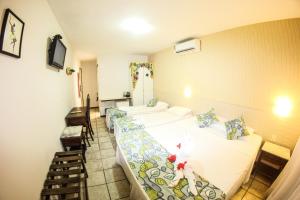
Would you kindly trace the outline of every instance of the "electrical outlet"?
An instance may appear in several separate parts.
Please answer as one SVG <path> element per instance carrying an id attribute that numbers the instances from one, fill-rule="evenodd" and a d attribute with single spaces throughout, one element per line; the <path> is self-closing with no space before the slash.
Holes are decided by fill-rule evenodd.
<path id="1" fill-rule="evenodd" d="M 277 135 L 273 134 L 271 136 L 271 141 L 276 142 L 277 138 Z"/>

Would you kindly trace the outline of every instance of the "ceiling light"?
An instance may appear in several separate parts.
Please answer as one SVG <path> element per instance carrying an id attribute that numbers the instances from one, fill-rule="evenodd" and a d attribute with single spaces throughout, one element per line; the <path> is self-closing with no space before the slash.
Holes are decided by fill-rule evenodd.
<path id="1" fill-rule="evenodd" d="M 153 27 L 148 23 L 144 20 L 139 18 L 130 18 L 123 20 L 123 22 L 121 24 L 122 29 L 126 31 L 131 32 L 133 34 L 134 34 L 138 35 L 147 33 L 153 30 Z"/>

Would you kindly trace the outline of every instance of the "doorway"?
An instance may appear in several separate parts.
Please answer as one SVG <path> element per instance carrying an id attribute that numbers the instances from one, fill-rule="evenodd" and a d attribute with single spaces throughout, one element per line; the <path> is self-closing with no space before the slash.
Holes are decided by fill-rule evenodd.
<path id="1" fill-rule="evenodd" d="M 82 102 L 85 107 L 86 105 L 86 98 L 89 93 L 90 97 L 90 105 L 92 108 L 99 107 L 98 100 L 98 95 L 97 68 L 97 59 L 93 60 L 81 61 L 81 66 L 80 68 L 82 80 Z"/>

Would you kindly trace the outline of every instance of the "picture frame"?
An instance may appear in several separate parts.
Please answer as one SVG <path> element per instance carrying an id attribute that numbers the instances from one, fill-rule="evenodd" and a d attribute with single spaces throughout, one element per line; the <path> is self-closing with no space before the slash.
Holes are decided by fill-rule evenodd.
<path id="1" fill-rule="evenodd" d="M 20 58 L 21 56 L 21 51 L 23 35 L 24 28 L 25 24 L 12 10 L 8 9 L 5 10 L 4 18 L 2 24 L 0 38 L 0 53 L 8 55 L 16 58 Z"/>

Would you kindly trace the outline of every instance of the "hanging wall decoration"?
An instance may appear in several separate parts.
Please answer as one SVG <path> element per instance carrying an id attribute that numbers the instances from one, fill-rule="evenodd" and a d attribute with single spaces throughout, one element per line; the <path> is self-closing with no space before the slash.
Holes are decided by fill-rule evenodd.
<path id="1" fill-rule="evenodd" d="M 0 40 L 0 52 L 4 54 L 18 58 L 22 57 L 21 56 L 22 37 L 23 35 L 24 25 L 25 25 L 23 21 L 9 9 L 6 9 L 2 26 Z"/>
<path id="2" fill-rule="evenodd" d="M 138 80 L 139 72 L 138 72 L 140 68 L 145 67 L 143 68 L 147 68 L 150 72 L 150 76 L 153 80 L 153 64 L 151 63 L 140 63 L 132 62 L 131 64 L 130 62 L 130 67 L 132 83 L 133 89 L 135 89 L 136 84 Z"/>

